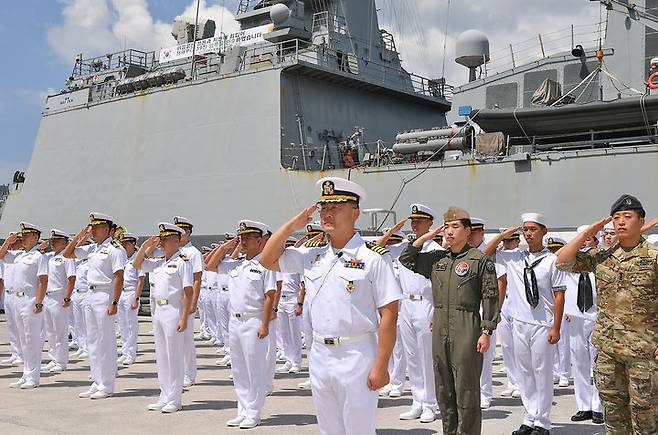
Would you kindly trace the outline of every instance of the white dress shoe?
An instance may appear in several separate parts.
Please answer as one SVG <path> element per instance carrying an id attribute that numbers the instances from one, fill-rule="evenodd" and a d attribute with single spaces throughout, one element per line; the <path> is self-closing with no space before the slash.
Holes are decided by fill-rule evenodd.
<path id="1" fill-rule="evenodd" d="M 423 411 L 422 407 L 412 407 L 410 410 L 399 415 L 399 419 L 402 420 L 414 420 L 420 418 L 420 417 L 423 412 Z"/>
<path id="2" fill-rule="evenodd" d="M 85 351 L 82 352 L 77 356 L 81 359 L 85 359 L 89 357 L 88 353 Z"/>
<path id="3" fill-rule="evenodd" d="M 521 398 L 521 395 L 520 390 L 517 389 L 513 391 L 512 396 L 514 398 Z"/>
<path id="4" fill-rule="evenodd" d="M 506 389 L 501 392 L 501 397 L 511 397 L 514 391 L 514 389 Z"/>
<path id="5" fill-rule="evenodd" d="M 103 399 L 107 398 L 111 396 L 111 394 L 101 390 L 99 390 L 92 394 L 91 394 L 90 398 L 93 399 Z"/>
<path id="6" fill-rule="evenodd" d="M 298 384 L 298 388 L 303 389 L 311 389 L 311 383 L 310 379 L 307 380 L 302 382 Z"/>
<path id="7" fill-rule="evenodd" d="M 161 410 L 162 413 L 174 413 L 178 411 L 182 408 L 180 405 L 170 404 L 166 404 Z"/>
<path id="8" fill-rule="evenodd" d="M 555 375 L 553 375 L 553 384 L 558 384 L 559 382 L 559 376 Z"/>
<path id="9" fill-rule="evenodd" d="M 191 386 L 194 385 L 194 381 L 189 378 L 190 377 L 185 376 L 184 379 L 183 383 L 183 387 L 187 387 L 186 388 Z"/>
<path id="10" fill-rule="evenodd" d="M 60 364 L 55 364 L 54 366 L 49 369 L 49 373 L 62 373 L 64 369 Z"/>
<path id="11" fill-rule="evenodd" d="M 37 384 L 31 380 L 28 380 L 18 387 L 21 389 L 33 389 L 39 386 Z"/>
<path id="12" fill-rule="evenodd" d="M 126 358 L 126 357 L 122 355 L 118 358 L 117 359 L 117 364 L 122 364 Z"/>
<path id="13" fill-rule="evenodd" d="M 56 363 L 53 361 L 51 361 L 46 365 L 41 366 L 41 371 L 44 372 L 48 372 Z"/>
<path id="14" fill-rule="evenodd" d="M 292 367 L 292 363 L 288 362 L 287 361 L 284 365 L 278 368 L 277 368 L 276 372 L 279 373 L 288 373 L 288 372 Z"/>
<path id="15" fill-rule="evenodd" d="M 226 425 L 230 427 L 238 427 L 243 420 L 245 420 L 245 417 L 241 415 L 227 421 Z"/>
<path id="16" fill-rule="evenodd" d="M 559 387 L 568 387 L 570 384 L 569 379 L 566 377 L 560 377 L 558 384 Z"/>
<path id="17" fill-rule="evenodd" d="M 148 405 L 148 410 L 151 411 L 161 411 L 166 405 L 165 403 L 157 402 Z"/>
<path id="18" fill-rule="evenodd" d="M 231 364 L 231 357 L 228 355 L 226 356 L 220 360 L 219 361 L 219 365 L 226 366 L 230 366 Z"/>
<path id="19" fill-rule="evenodd" d="M 123 366 L 129 366 L 133 364 L 134 362 L 135 361 L 131 358 L 125 358 L 123 361 Z"/>
<path id="20" fill-rule="evenodd" d="M 296 365 L 292 365 L 292 366 L 288 371 L 288 373 L 295 374 L 299 373 L 301 371 L 301 367 Z"/>
<path id="21" fill-rule="evenodd" d="M 420 422 L 423 423 L 429 423 L 433 422 L 436 418 L 435 411 L 430 408 L 424 408 L 420 416 Z"/>
<path id="22" fill-rule="evenodd" d="M 401 389 L 393 387 L 390 391 L 389 390 L 388 396 L 393 398 L 400 397 L 402 396 L 402 392 Z"/>
<path id="23" fill-rule="evenodd" d="M 378 394 L 381 398 L 382 397 L 388 396 L 388 393 L 391 391 L 392 387 L 390 384 L 387 384 L 379 390 Z"/>
<path id="24" fill-rule="evenodd" d="M 491 406 L 491 405 L 490 401 L 485 399 L 481 399 L 481 403 L 480 408 L 483 410 L 489 409 Z"/>
<path id="25" fill-rule="evenodd" d="M 23 378 L 20 378 L 20 379 L 14 382 L 9 384 L 9 387 L 12 388 L 20 388 L 21 385 L 26 382 Z"/>
<path id="26" fill-rule="evenodd" d="M 78 397 L 81 398 L 85 398 L 83 399 L 89 398 L 94 394 L 97 392 L 97 391 L 90 388 L 89 390 L 79 393 Z"/>
<path id="27" fill-rule="evenodd" d="M 245 418 L 239 425 L 240 430 L 241 429 L 249 429 L 257 427 L 260 424 L 260 420 L 258 419 Z"/>
<path id="28" fill-rule="evenodd" d="M 23 364 L 23 360 L 20 358 L 18 358 L 14 360 L 13 366 L 18 366 Z"/>
<path id="29" fill-rule="evenodd" d="M 9 366 L 13 364 L 17 358 L 14 356 L 9 357 L 11 358 L 4 359 L 0 361 L 0 365 L 7 366 Z"/>

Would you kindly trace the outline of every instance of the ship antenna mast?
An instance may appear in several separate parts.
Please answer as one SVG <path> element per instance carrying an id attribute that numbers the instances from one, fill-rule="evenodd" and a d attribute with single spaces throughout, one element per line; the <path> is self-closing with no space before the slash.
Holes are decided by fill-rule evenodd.
<path id="1" fill-rule="evenodd" d="M 190 78 L 193 80 L 194 79 L 195 67 L 195 57 L 197 37 L 198 28 L 199 12 L 200 4 L 200 0 L 197 0 L 196 13 L 193 41 L 192 61 L 191 68 L 191 74 Z"/>
<path id="2" fill-rule="evenodd" d="M 442 78 L 445 78 L 445 68 L 446 50 L 448 34 L 449 20 L 451 1 L 452 0 L 448 0 L 447 3 L 446 21 L 445 25 L 444 36 L 443 50 L 442 69 Z"/>

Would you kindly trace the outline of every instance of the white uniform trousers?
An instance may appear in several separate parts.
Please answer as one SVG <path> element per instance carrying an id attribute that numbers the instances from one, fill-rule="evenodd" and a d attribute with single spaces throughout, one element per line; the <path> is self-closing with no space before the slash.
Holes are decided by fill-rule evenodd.
<path id="1" fill-rule="evenodd" d="M 276 362 L 278 334 L 277 333 L 279 319 L 278 318 L 271 321 L 269 325 L 269 334 L 266 338 L 268 343 L 266 355 L 267 367 L 265 389 L 268 393 L 273 391 L 273 383 L 276 371 Z"/>
<path id="2" fill-rule="evenodd" d="M 393 349 L 392 356 L 389 361 L 389 368 L 388 366 L 390 380 L 389 383 L 390 386 L 401 391 L 403 390 L 406 381 L 407 361 L 405 350 L 402 342 L 400 328 L 400 319 L 398 319 L 397 332 L 397 339 Z M 311 342 L 313 339 L 311 335 Z"/>
<path id="3" fill-rule="evenodd" d="M 433 317 L 434 308 L 428 300 L 413 300 L 406 298 L 401 301 L 398 328 L 405 355 L 406 365 L 408 369 L 414 408 L 418 406 L 429 407 L 436 411 L 438 406 L 436 398 L 432 351 L 432 334 L 430 327 Z"/>
<path id="4" fill-rule="evenodd" d="M 69 360 L 68 338 L 69 332 L 69 315 L 70 307 L 63 307 L 64 291 L 61 291 L 45 296 L 43 303 L 44 319 L 44 327 L 49 346 L 49 352 L 53 361 L 65 369 Z"/>
<path id="5" fill-rule="evenodd" d="M 561 336 L 560 340 L 555 347 L 556 349 L 556 356 L 555 356 L 553 372 L 554 376 L 569 378 L 571 377 L 570 339 L 570 329 L 571 323 L 565 319 L 563 319 L 561 325 L 560 336 Z"/>
<path id="6" fill-rule="evenodd" d="M 237 414 L 248 418 L 259 419 L 265 401 L 266 393 L 265 389 L 270 371 L 268 366 L 267 355 L 269 343 L 269 338 L 259 339 L 257 333 L 262 320 L 259 316 L 242 320 L 232 316 L 230 321 L 231 368 L 235 390 L 238 402 Z"/>
<path id="7" fill-rule="evenodd" d="M 296 298 L 290 297 L 292 303 L 279 304 L 278 320 L 279 326 L 279 336 L 281 341 L 284 354 L 287 362 L 297 367 L 301 366 L 302 351 L 301 346 L 301 318 L 295 315 Z"/>
<path id="8" fill-rule="evenodd" d="M 507 388 L 513 390 L 519 389 L 518 378 L 518 370 L 516 357 L 514 351 L 514 343 L 513 320 L 511 317 L 501 314 L 501 320 L 497 326 L 498 335 L 501 343 L 501 350 L 506 370 L 507 382 Z"/>
<path id="9" fill-rule="evenodd" d="M 522 401 L 526 412 L 523 423 L 531 427 L 539 426 L 550 431 L 550 414 L 553 396 L 553 384 L 552 373 L 556 347 L 548 342 L 550 327 L 546 326 L 531 324 L 514 319 L 513 323 L 514 333 L 514 351 L 517 359 L 519 380 Z"/>
<path id="10" fill-rule="evenodd" d="M 207 328 L 210 334 L 213 339 L 220 339 L 217 315 L 218 305 L 218 294 L 219 290 L 214 289 L 212 290 L 208 289 L 207 303 L 206 312 L 206 318 Z"/>
<path id="11" fill-rule="evenodd" d="M 159 305 L 153 317 L 156 361 L 158 380 L 161 390 L 159 402 L 165 404 L 180 406 L 182 402 L 182 396 L 184 376 L 184 355 L 180 351 L 184 344 L 184 333 L 177 332 L 177 325 L 180 318 L 180 302 L 177 304 Z"/>
<path id="12" fill-rule="evenodd" d="M 71 297 L 71 309 L 73 316 L 73 334 L 79 349 L 87 352 L 87 338 L 85 314 L 85 309 L 87 292 L 75 290 L 74 291 Z"/>
<path id="13" fill-rule="evenodd" d="M 109 316 L 107 312 L 112 300 L 111 290 L 91 290 L 87 293 L 85 312 L 85 317 L 87 332 L 87 347 L 89 355 L 92 380 L 91 391 L 102 391 L 113 394 L 117 372 L 117 347 L 114 323 L 114 316 Z"/>
<path id="14" fill-rule="evenodd" d="M 139 328 L 138 321 L 139 301 L 137 309 L 133 310 L 131 306 L 135 298 L 135 291 L 126 291 L 124 290 L 121 295 L 118 306 L 118 318 L 122 342 L 121 355 L 134 361 L 137 354 L 137 348 L 138 330 Z"/>
<path id="15" fill-rule="evenodd" d="M 208 295 L 210 292 L 207 287 L 201 286 L 200 293 L 198 301 L 198 308 L 200 323 L 200 332 L 205 334 L 210 335 L 210 330 L 208 322 L 208 308 L 209 300 Z"/>
<path id="16" fill-rule="evenodd" d="M 217 320 L 220 340 L 224 343 L 224 349 L 226 354 L 229 354 L 230 350 L 229 337 L 229 294 L 228 290 L 218 289 L 217 294 L 218 303 L 217 310 Z"/>
<path id="17" fill-rule="evenodd" d="M 186 329 L 183 334 L 184 336 L 183 350 L 184 354 L 184 368 L 185 376 L 195 383 L 197 373 L 196 352 L 194 337 L 195 314 L 193 313 L 188 316 L 188 321 Z"/>
<path id="18" fill-rule="evenodd" d="M 493 362 L 495 355 L 497 340 L 497 335 L 495 330 L 490 337 L 490 346 L 483 356 L 483 364 L 480 379 L 480 386 L 481 398 L 491 401 L 493 397 L 493 387 L 492 380 Z"/>
<path id="19" fill-rule="evenodd" d="M 374 365 L 377 345 L 374 333 L 371 339 L 353 343 L 334 345 L 325 345 L 324 343 L 314 342 L 309 356 L 310 378 L 320 434 L 331 435 L 375 435 L 378 392 L 369 390 L 367 383 L 368 374 Z"/>
<path id="20" fill-rule="evenodd" d="M 597 351 L 591 342 L 591 338 L 594 325 L 594 320 L 590 320 L 573 316 L 569 330 L 570 336 L 571 358 L 573 365 L 574 386 L 576 402 L 579 411 L 590 411 L 602 413 L 603 409 L 600 399 L 598 390 L 592 380 L 592 371 Z"/>
<path id="21" fill-rule="evenodd" d="M 12 293 L 5 291 L 5 297 L 4 301 L 5 305 L 5 314 L 9 337 L 11 352 L 11 357 L 17 357 L 22 359 L 22 348 L 20 339 L 19 328 L 18 330 L 19 324 L 17 314 L 18 309 L 17 304 L 17 297 Z"/>
<path id="22" fill-rule="evenodd" d="M 33 310 L 36 302 L 36 296 L 24 295 L 26 296 L 15 296 L 15 304 L 14 321 L 17 326 L 23 360 L 23 373 L 22 378 L 26 381 L 30 380 L 38 385 L 40 381 L 40 373 L 41 357 L 43 345 L 43 338 L 42 334 L 44 313 L 35 314 Z"/>

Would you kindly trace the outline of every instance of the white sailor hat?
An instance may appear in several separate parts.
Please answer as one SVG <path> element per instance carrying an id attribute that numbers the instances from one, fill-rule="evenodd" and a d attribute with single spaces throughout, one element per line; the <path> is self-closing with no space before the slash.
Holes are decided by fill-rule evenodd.
<path id="1" fill-rule="evenodd" d="M 107 224 L 112 225 L 114 221 L 114 219 L 110 216 L 106 214 L 97 212 L 92 212 L 89 214 L 91 226 L 92 225 Z"/>
<path id="2" fill-rule="evenodd" d="M 159 235 L 163 237 L 171 235 L 183 235 L 185 230 L 171 223 L 167 222 L 160 222 L 158 225 L 159 231 Z"/>
<path id="3" fill-rule="evenodd" d="M 202 246 L 201 248 L 201 252 L 206 253 L 211 251 L 212 249 L 210 247 L 206 246 Z"/>
<path id="4" fill-rule="evenodd" d="M 521 215 L 522 221 L 524 223 L 531 222 L 539 224 L 545 227 L 549 227 L 547 226 L 545 217 L 542 214 L 538 213 L 525 213 Z"/>
<path id="5" fill-rule="evenodd" d="M 173 223 L 177 226 L 186 229 L 192 229 L 193 225 L 191 221 L 188 219 L 184 217 L 180 216 L 174 216 L 173 219 Z"/>
<path id="6" fill-rule="evenodd" d="M 354 202 L 358 204 L 367 198 L 365 191 L 360 185 L 351 181 L 337 177 L 326 177 L 316 181 L 316 187 L 320 189 L 321 195 L 318 201 L 319 204 L 326 203 L 333 203 Z"/>
<path id="7" fill-rule="evenodd" d="M 656 245 L 658 245 L 658 234 L 652 234 L 647 237 L 647 241 L 651 244 Z"/>
<path id="8" fill-rule="evenodd" d="M 405 238 L 405 234 L 401 231 L 397 231 L 393 233 L 389 239 L 389 241 L 393 242 L 398 243 L 402 242 Z M 391 229 L 389 228 L 385 228 L 382 230 L 384 234 L 385 233 Z"/>
<path id="9" fill-rule="evenodd" d="M 505 238 L 503 238 L 504 241 L 515 240 L 521 239 L 520 238 L 520 234 L 518 231 Z M 499 228 L 499 231 L 502 233 L 508 229 L 509 228 Z"/>
<path id="10" fill-rule="evenodd" d="M 471 217 L 471 229 L 474 230 L 484 230 L 486 223 L 483 219 Z"/>
<path id="11" fill-rule="evenodd" d="M 220 245 L 217 243 L 212 243 L 210 246 L 211 249 L 214 249 L 218 247 Z"/>
<path id="12" fill-rule="evenodd" d="M 19 223 L 20 231 L 22 234 L 31 233 L 37 233 L 41 234 L 43 232 L 41 228 L 31 223 L 24 221 L 23 221 Z"/>
<path id="13" fill-rule="evenodd" d="M 51 234 L 50 240 L 51 239 L 62 239 L 67 240 L 69 239 L 69 235 L 63 231 L 62 231 L 58 229 L 54 228 L 50 230 Z"/>
<path id="14" fill-rule="evenodd" d="M 240 235 L 252 233 L 256 233 L 262 236 L 272 232 L 270 227 L 263 223 L 257 221 L 245 220 L 241 220 L 238 225 L 238 230 L 237 228 L 238 235 Z"/>
<path id="15" fill-rule="evenodd" d="M 433 209 L 420 203 L 415 203 L 410 206 L 411 213 L 409 217 L 410 219 L 419 218 L 425 218 L 433 220 L 436 215 Z"/>
<path id="16" fill-rule="evenodd" d="M 321 233 L 322 231 L 322 227 L 320 223 L 318 222 L 313 222 L 306 225 L 306 233 L 307 237 L 313 237 Z"/>
<path id="17" fill-rule="evenodd" d="M 121 234 L 120 240 L 121 242 L 128 241 L 132 241 L 136 243 L 138 239 L 137 235 L 133 233 L 129 232 L 126 231 Z"/>
<path id="18" fill-rule="evenodd" d="M 545 238 L 545 242 L 547 247 L 552 248 L 560 248 L 566 245 L 567 243 L 564 239 L 557 237 L 550 236 Z M 535 221 L 530 221 L 533 222 Z"/>
<path id="19" fill-rule="evenodd" d="M 611 221 L 604 225 L 604 231 L 606 230 L 610 230 L 615 231 L 614 224 L 614 223 L 615 222 Z"/>
<path id="20" fill-rule="evenodd" d="M 288 238 L 285 244 L 286 247 L 290 247 L 294 246 L 297 242 L 297 240 L 293 237 L 292 236 Z"/>

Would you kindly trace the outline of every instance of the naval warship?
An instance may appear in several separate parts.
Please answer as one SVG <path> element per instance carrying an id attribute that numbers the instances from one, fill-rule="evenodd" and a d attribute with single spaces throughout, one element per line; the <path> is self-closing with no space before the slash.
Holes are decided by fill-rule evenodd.
<path id="1" fill-rule="evenodd" d="M 93 209 L 114 215 L 120 223 L 142 236 L 153 233 L 156 222 L 181 214 L 195 222 L 195 238 L 202 243 L 232 231 L 240 218 L 259 219 L 275 227 L 318 198 L 314 182 L 325 176 L 347 177 L 363 185 L 368 193 L 359 225 L 372 232 L 405 216 L 410 202 L 421 201 L 440 211 L 453 203 L 487 219 L 489 229 L 514 225 L 523 211 L 543 212 L 554 231 L 569 231 L 606 214 L 607 206 L 624 191 L 642 198 L 649 213 L 658 211 L 657 97 L 652 96 L 658 52 L 658 0 L 592 0 L 589 6 L 600 9 L 601 21 L 592 25 L 563 23 L 552 33 L 491 53 L 486 35 L 473 28 L 458 37 L 455 61 L 469 69 L 469 82 L 453 88 L 444 77 L 424 78 L 406 70 L 392 34 L 380 27 L 375 0 L 240 0 L 236 16 L 241 31 L 228 34 L 216 32 L 213 21 L 174 21 L 172 47 L 150 52 L 131 49 L 92 58 L 77 57 L 65 88 L 47 99 L 29 167 L 12 186 L 0 222 L 0 233 L 7 234 L 21 219 L 74 232 L 87 223 L 87 213 Z"/>

